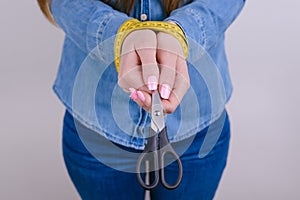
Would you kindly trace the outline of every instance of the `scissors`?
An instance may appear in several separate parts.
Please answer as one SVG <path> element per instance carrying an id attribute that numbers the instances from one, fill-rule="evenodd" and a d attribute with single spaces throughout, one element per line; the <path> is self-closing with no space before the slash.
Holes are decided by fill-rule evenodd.
<path id="1" fill-rule="evenodd" d="M 183 171 L 182 164 L 179 157 L 169 142 L 167 135 L 167 130 L 165 125 L 163 109 L 162 104 L 159 93 L 156 90 L 152 95 L 151 119 L 151 123 L 149 131 L 149 138 L 144 150 L 139 157 L 137 161 L 136 171 L 137 173 L 137 178 L 141 186 L 146 190 L 150 190 L 156 187 L 160 181 L 162 185 L 166 188 L 171 190 L 177 188 L 181 182 Z M 171 157 L 172 161 L 176 160 L 178 167 L 178 174 L 176 182 L 172 184 L 170 184 L 166 181 L 164 167 L 165 169 L 165 161 L 167 160 L 166 156 Z M 146 174 L 144 173 L 149 173 L 150 183 L 142 178 L 142 174 Z M 145 170 L 141 171 L 143 165 L 145 166 Z M 149 167 L 146 165 L 149 164 Z"/>

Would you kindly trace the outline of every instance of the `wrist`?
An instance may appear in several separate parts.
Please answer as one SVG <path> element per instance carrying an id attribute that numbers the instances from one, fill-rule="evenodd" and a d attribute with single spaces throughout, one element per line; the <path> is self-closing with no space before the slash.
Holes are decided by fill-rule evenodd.
<path id="1" fill-rule="evenodd" d="M 114 50 L 115 64 L 117 72 L 119 72 L 120 66 L 120 62 L 121 50 L 123 42 L 128 35 L 132 32 L 136 30 L 149 29 L 156 31 L 164 32 L 169 34 L 173 36 L 178 40 L 181 45 L 185 58 L 187 58 L 188 54 L 188 47 L 187 40 L 185 34 L 181 28 L 175 22 L 171 21 L 166 22 L 158 21 L 149 21 L 141 22 L 138 20 L 133 18 L 124 22 L 120 27 L 116 36 L 115 42 L 114 45 Z"/>

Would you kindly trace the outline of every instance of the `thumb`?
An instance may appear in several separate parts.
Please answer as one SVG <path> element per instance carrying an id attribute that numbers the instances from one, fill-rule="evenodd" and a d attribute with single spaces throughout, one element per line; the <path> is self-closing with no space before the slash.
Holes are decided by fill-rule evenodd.
<path id="1" fill-rule="evenodd" d="M 156 59 L 156 54 L 157 44 L 156 33 L 151 30 L 140 30 L 142 35 L 141 37 L 144 39 L 140 40 L 136 40 L 135 44 L 135 48 L 140 59 L 142 66 L 142 74 L 144 81 L 148 87 L 149 90 L 155 90 L 157 89 L 159 73 L 159 70 Z"/>

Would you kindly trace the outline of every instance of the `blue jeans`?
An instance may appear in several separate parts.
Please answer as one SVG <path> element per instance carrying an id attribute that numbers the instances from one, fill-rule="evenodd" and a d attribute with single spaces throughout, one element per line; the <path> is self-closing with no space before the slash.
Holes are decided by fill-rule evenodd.
<path id="1" fill-rule="evenodd" d="M 63 154 L 65 163 L 69 174 L 74 184 L 82 199 L 87 200 L 97 200 L 101 199 L 122 200 L 133 199 L 142 200 L 144 197 L 144 191 L 138 182 L 134 172 L 137 157 L 141 151 L 114 144 L 106 146 L 108 144 L 105 138 L 76 122 L 70 113 L 66 112 L 64 119 L 63 134 Z M 152 200 L 165 199 L 183 200 L 187 199 L 192 200 L 209 200 L 213 198 L 225 167 L 228 153 L 230 134 L 230 125 L 227 113 L 224 111 L 223 115 L 211 125 L 195 135 L 195 137 L 171 144 L 180 155 L 183 166 L 183 177 L 181 183 L 177 189 L 173 190 L 168 190 L 159 184 L 150 194 Z M 218 138 L 213 148 L 206 153 L 199 154 L 199 150 L 204 148 L 202 148 L 206 134 L 217 134 Z M 176 161 L 165 168 L 166 180 L 177 178 Z M 128 155 L 120 152 L 129 152 Z"/>

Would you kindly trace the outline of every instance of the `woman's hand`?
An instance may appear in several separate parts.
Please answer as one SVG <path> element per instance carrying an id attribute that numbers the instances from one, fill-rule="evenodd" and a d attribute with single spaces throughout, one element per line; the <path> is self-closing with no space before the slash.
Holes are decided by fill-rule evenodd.
<path id="1" fill-rule="evenodd" d="M 125 91 L 131 93 L 131 98 L 135 101 L 142 107 L 146 110 L 149 111 L 151 107 L 151 91 L 157 90 L 158 84 L 159 74 L 159 70 L 156 59 L 157 41 L 156 34 L 154 31 L 145 29 L 147 30 L 137 30 L 130 33 L 125 39 L 123 43 L 122 48 L 120 62 L 120 66 L 119 79 L 118 83 L 121 88 Z"/>
<path id="2" fill-rule="evenodd" d="M 177 107 L 180 103 L 184 95 L 190 86 L 190 82 L 187 65 L 181 45 L 177 39 L 171 35 L 160 31 L 157 35 L 157 52 L 156 56 L 159 67 L 160 74 L 159 77 L 159 91 L 162 98 L 163 108 L 166 113 L 170 113 L 174 112 Z"/>
<path id="3" fill-rule="evenodd" d="M 170 113 L 174 112 L 190 85 L 190 82 L 186 62 L 183 53 L 181 45 L 176 38 L 169 34 L 162 32 L 156 33 L 151 30 L 138 30 L 129 34 L 125 39 L 123 43 L 122 48 L 120 63 L 119 81 L 118 82 L 119 86 L 124 89 L 124 91 L 131 93 L 131 97 L 135 102 L 149 112 L 151 108 L 151 92 L 158 89 L 162 98 L 163 106 L 165 112 Z"/>

